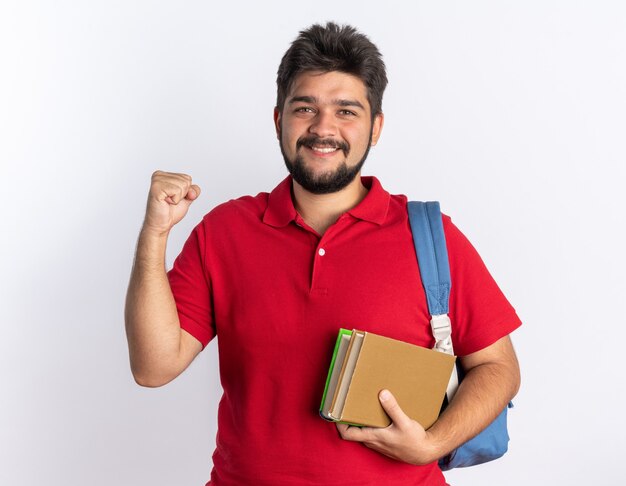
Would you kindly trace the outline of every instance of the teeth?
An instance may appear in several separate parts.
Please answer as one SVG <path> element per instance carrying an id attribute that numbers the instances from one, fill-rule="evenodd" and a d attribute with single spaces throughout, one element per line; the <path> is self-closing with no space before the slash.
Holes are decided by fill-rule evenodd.
<path id="1" fill-rule="evenodd" d="M 329 153 L 333 152 L 337 150 L 337 148 L 327 147 L 312 147 L 312 149 L 318 152 L 325 153 Z"/>

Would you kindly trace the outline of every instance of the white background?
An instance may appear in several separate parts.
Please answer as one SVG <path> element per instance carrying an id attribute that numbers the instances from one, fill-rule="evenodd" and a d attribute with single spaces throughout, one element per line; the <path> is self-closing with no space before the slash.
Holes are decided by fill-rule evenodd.
<path id="1" fill-rule="evenodd" d="M 524 383 L 510 417 L 511 451 L 499 462 L 446 475 L 453 485 L 623 484 L 622 459 L 626 397 L 623 389 L 624 295 L 626 119 L 626 5 L 619 1 L 417 1 L 404 3 L 363 1 L 265 2 L 65 1 L 2 1 L 0 8 L 0 253 L 3 276 L 0 291 L 0 485 L 202 485 L 209 479 L 219 396 L 215 342 L 210 345 L 178 380 L 159 390 L 135 386 L 129 371 L 123 321 L 123 302 L 150 176 L 156 168 L 191 173 L 204 192 L 172 235 L 167 255 L 170 265 L 192 227 L 216 204 L 233 197 L 271 190 L 286 174 L 272 127 L 276 69 L 283 53 L 300 29 L 328 19 L 351 23 L 370 36 L 384 54 L 390 82 L 383 104 L 386 122 L 380 144 L 372 151 L 364 173 L 377 175 L 388 190 L 417 199 L 436 199 L 475 245 L 526 325 L 513 335 L 521 364 Z"/>

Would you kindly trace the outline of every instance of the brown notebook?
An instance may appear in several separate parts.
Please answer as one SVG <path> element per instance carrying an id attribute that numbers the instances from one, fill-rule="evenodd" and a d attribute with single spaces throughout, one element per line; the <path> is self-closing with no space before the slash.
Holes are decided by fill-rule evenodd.
<path id="1" fill-rule="evenodd" d="M 430 427 L 437 419 L 442 405 L 448 383 L 455 361 L 455 357 L 436 351 L 371 333 L 357 330 L 352 331 L 349 342 L 346 335 L 349 331 L 341 330 L 338 339 L 320 411 L 321 415 L 326 419 L 360 425 L 379 427 L 387 427 L 391 422 L 379 402 L 378 395 L 382 389 L 390 390 L 405 413 L 426 428 Z"/>

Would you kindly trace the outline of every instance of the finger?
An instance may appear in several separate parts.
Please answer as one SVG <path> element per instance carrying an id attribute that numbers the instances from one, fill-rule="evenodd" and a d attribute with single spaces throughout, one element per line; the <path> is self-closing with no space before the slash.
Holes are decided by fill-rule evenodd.
<path id="1" fill-rule="evenodd" d="M 176 183 L 164 182 L 157 188 L 159 191 L 157 197 L 158 200 L 163 200 L 169 203 L 175 205 L 179 203 L 183 199 L 184 199 L 189 189 L 183 185 L 181 185 Z"/>
<path id="2" fill-rule="evenodd" d="M 190 184 L 192 179 L 190 175 L 183 173 L 168 172 L 159 170 L 156 170 L 152 175 L 152 180 L 166 180 L 164 181 L 176 179 Z"/>
<path id="3" fill-rule="evenodd" d="M 193 186 L 191 176 L 181 173 L 174 173 L 157 170 L 152 175 L 152 189 L 156 191 L 164 190 L 171 199 L 177 201 L 178 199 L 187 198 L 187 195 Z M 169 192 L 173 189 L 178 192 L 175 188 L 179 188 L 183 192 L 179 197 L 175 197 L 173 192 Z M 198 186 L 195 186 L 196 189 L 191 197 L 192 199 L 198 196 L 200 191 Z"/>
<path id="4" fill-rule="evenodd" d="M 395 398 L 389 390 L 382 390 L 379 394 L 379 399 L 382 406 L 385 411 L 389 416 L 393 423 L 395 425 L 401 428 L 409 424 L 411 420 L 403 411 Z"/>
<path id="5" fill-rule="evenodd" d="M 371 435 L 372 429 L 368 427 L 363 427 L 351 426 L 347 424 L 340 423 L 336 423 L 337 428 L 342 439 L 350 441 L 361 442 L 367 441 L 372 439 Z"/>
<path id="6" fill-rule="evenodd" d="M 169 204 L 177 205 L 181 201 L 186 200 L 190 202 L 197 199 L 201 191 L 198 185 L 191 185 L 190 178 L 187 180 L 181 177 L 182 178 L 170 178 L 166 180 L 160 181 L 153 187 L 156 199 L 165 201 Z"/>
<path id="7" fill-rule="evenodd" d="M 349 426 L 346 424 L 345 424 L 337 422 L 335 424 L 337 429 L 341 436 L 347 430 Z"/>
<path id="8" fill-rule="evenodd" d="M 200 186 L 193 184 L 189 189 L 185 197 L 187 199 L 191 201 L 192 201 L 198 198 L 201 192 Z"/>

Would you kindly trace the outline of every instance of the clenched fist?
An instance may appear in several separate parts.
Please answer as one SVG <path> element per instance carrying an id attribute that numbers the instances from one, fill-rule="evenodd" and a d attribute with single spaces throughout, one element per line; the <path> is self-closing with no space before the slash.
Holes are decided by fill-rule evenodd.
<path id="1" fill-rule="evenodd" d="M 190 205 L 200 194 L 200 187 L 192 183 L 192 178 L 188 175 L 184 174 L 155 171 L 152 176 L 145 217 L 143 231 L 165 236 L 187 213 Z"/>

